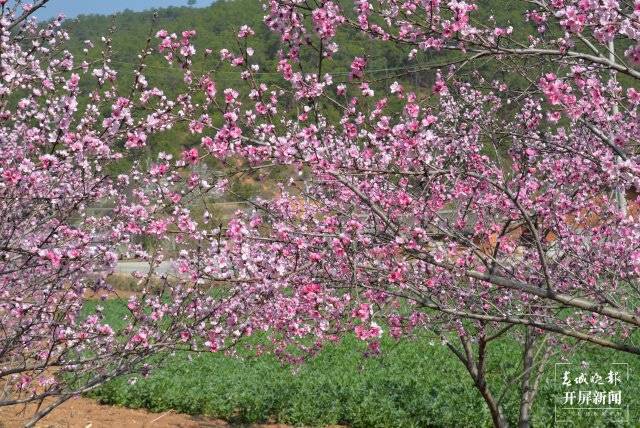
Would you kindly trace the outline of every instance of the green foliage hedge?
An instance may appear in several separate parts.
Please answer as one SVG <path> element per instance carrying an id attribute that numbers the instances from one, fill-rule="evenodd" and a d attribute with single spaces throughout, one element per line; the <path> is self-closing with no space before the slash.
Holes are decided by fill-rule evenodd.
<path id="1" fill-rule="evenodd" d="M 319 356 L 298 367 L 284 366 L 270 356 L 253 357 L 251 353 L 239 351 L 240 359 L 209 353 L 195 354 L 177 353 L 171 356 L 162 356 L 163 367 L 154 370 L 149 377 L 133 376 L 118 378 L 92 393 L 92 397 L 106 403 L 161 412 L 171 409 L 185 413 L 211 416 L 238 423 L 277 422 L 295 425 L 314 426 L 341 424 L 358 427 L 491 427 L 489 413 L 461 363 L 440 343 L 426 336 L 416 340 L 396 342 L 389 339 L 383 340 L 381 357 L 363 357 L 364 344 L 353 337 L 346 337 L 341 343 L 326 347 Z M 599 348 L 584 346 L 566 360 L 572 363 L 588 362 L 599 367 L 607 367 L 613 362 L 630 363 L 631 381 L 622 385 L 623 399 L 630 407 L 629 426 L 636 426 L 640 420 L 640 362 L 637 358 Z M 491 386 L 502 389 L 507 378 L 517 373 L 521 360 L 520 350 L 514 341 L 505 340 L 492 343 L 487 367 Z M 554 378 L 554 364 L 565 354 L 560 351 L 547 367 L 533 414 L 534 427 L 554 426 L 554 398 L 563 394 Z M 515 382 L 506 392 L 503 405 L 512 425 L 516 424 L 519 404 L 517 390 L 520 382 Z M 597 416 L 585 416 L 573 419 L 577 427 L 617 426 Z M 123 314 L 124 302 L 106 301 L 106 314 L 116 323 Z"/>

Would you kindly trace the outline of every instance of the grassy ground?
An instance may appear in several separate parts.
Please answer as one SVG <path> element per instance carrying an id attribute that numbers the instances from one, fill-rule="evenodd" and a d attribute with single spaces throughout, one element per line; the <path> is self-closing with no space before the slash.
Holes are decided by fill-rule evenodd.
<path id="1" fill-rule="evenodd" d="M 163 359 L 166 365 L 146 378 L 137 377 L 133 385 L 130 377 L 115 380 L 94 393 L 94 397 L 105 403 L 162 411 L 172 409 L 189 414 L 204 414 L 240 423 L 274 421 L 296 425 L 315 426 L 338 423 L 359 427 L 467 427 L 490 426 L 490 418 L 481 398 L 473 387 L 465 370 L 443 345 L 428 338 L 397 343 L 390 340 L 384 341 L 382 356 L 373 358 L 362 358 L 363 345 L 353 337 L 347 337 L 342 343 L 328 347 L 311 363 L 295 368 L 285 367 L 271 357 L 237 359 L 217 354 L 188 355 L 181 353 Z M 629 363 L 631 379 L 622 378 L 622 403 L 630 406 L 627 424 L 610 423 L 597 412 L 592 415 L 570 415 L 571 424 L 559 423 L 555 426 L 637 426 L 640 422 L 640 362 L 637 358 L 597 348 L 583 347 L 566 361 L 573 363 L 588 362 L 594 367 L 609 369 L 612 363 Z M 520 351 L 513 342 L 496 342 L 490 350 L 492 357 L 489 361 L 490 381 L 502 389 L 508 375 L 515 373 L 520 362 Z M 554 426 L 554 401 L 564 393 L 558 381 L 554 381 L 554 362 L 546 370 L 534 411 L 534 426 Z M 505 395 L 504 408 L 513 425 L 517 416 L 517 383 Z M 107 310 L 114 320 L 122 316 L 122 302 L 110 301 Z"/>

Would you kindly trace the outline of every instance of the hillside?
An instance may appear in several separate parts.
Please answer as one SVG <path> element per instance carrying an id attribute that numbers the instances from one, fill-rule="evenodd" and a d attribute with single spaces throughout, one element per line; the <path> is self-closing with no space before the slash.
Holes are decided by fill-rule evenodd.
<path id="1" fill-rule="evenodd" d="M 222 48 L 237 49 L 236 31 L 243 25 L 250 25 L 256 32 L 256 36 L 249 39 L 249 44 L 255 51 L 252 62 L 260 64 L 260 77 L 270 82 L 283 82 L 275 67 L 278 59 L 279 37 L 270 32 L 262 22 L 264 14 L 260 0 L 222 0 L 205 7 L 174 7 L 141 12 L 125 11 L 112 16 L 96 15 L 82 15 L 75 19 L 66 21 L 65 25 L 71 36 L 69 47 L 78 59 L 84 57 L 89 60 L 100 60 L 101 51 L 104 47 L 100 41 L 103 36 L 111 34 L 112 41 L 112 67 L 119 72 L 119 84 L 128 87 L 131 83 L 133 76 L 132 70 L 137 68 L 139 53 L 149 35 L 162 28 L 172 32 L 179 32 L 186 29 L 194 29 L 198 32 L 194 43 L 199 52 L 210 48 L 213 54 L 205 59 L 198 54 L 194 67 L 196 71 L 212 71 L 219 90 L 229 87 L 242 87 L 238 70 L 221 64 L 218 53 Z M 428 65 L 439 64 L 451 59 L 453 54 L 441 53 L 421 53 L 413 60 L 408 59 L 409 49 L 394 44 L 372 41 L 358 32 L 346 30 L 338 33 L 337 42 L 341 48 L 332 60 L 323 63 L 323 71 L 332 71 L 336 82 L 347 78 L 350 63 L 355 56 L 366 56 L 370 59 L 367 71 L 369 77 L 376 82 L 374 87 L 388 86 L 395 80 L 402 82 L 405 87 L 420 93 L 430 87 L 433 80 L 434 70 L 413 72 Z M 157 86 L 169 91 L 180 86 L 182 76 L 178 68 L 168 65 L 161 57 L 157 56 L 148 60 L 145 75 L 151 86 Z M 198 144 L 201 137 L 189 134 L 185 129 L 176 128 L 160 136 L 155 136 L 151 142 L 151 150 L 155 153 L 162 151 L 178 153 L 185 147 Z M 523 13 L 522 2 L 515 0 L 485 0 L 496 12 L 495 17 L 498 22 L 508 23 L 516 20 Z M 244 197 L 255 195 L 263 186 L 246 179 L 237 190 Z M 303 67 L 312 72 L 318 58 L 307 58 L 303 56 Z M 492 74 L 501 72 L 493 63 L 481 65 L 485 72 Z M 90 40 L 97 46 L 87 54 L 83 52 L 85 40 Z M 352 2 L 343 1 L 343 10 L 351 14 Z M 125 161 L 121 166 L 125 171 L 128 166 Z M 213 168 L 225 168 L 214 163 Z M 153 38 L 152 46 L 158 43 Z"/>
<path id="2" fill-rule="evenodd" d="M 125 11 L 112 16 L 96 15 L 81 15 L 76 19 L 68 21 L 66 25 L 72 37 L 72 51 L 81 52 L 83 40 L 97 41 L 114 27 L 113 38 L 113 61 L 116 69 L 126 70 L 137 63 L 136 58 L 150 30 L 166 29 L 172 33 L 194 28 L 197 32 L 196 47 L 200 49 L 210 48 L 215 53 L 204 63 L 198 64 L 197 69 L 205 70 L 218 67 L 218 52 L 223 48 L 233 49 L 236 45 L 235 36 L 239 27 L 246 24 L 252 26 L 257 35 L 250 39 L 250 44 L 255 50 L 254 61 L 260 64 L 263 76 L 277 78 L 275 67 L 278 49 L 278 37 L 269 31 L 262 23 L 264 12 L 260 0 L 222 0 L 205 7 L 174 7 L 141 12 Z M 375 70 L 377 78 L 394 77 L 399 72 L 428 63 L 442 62 L 443 53 L 419 54 L 413 62 L 408 60 L 408 49 L 393 44 L 375 42 L 353 31 L 340 31 L 336 39 L 341 48 L 331 63 L 325 63 L 326 71 L 333 70 L 345 73 L 347 66 L 354 56 L 365 55 L 369 58 L 368 72 Z M 525 9 L 522 2 L 515 0 L 482 0 L 478 3 L 486 3 L 496 21 L 505 25 L 520 18 Z M 157 60 L 149 65 L 147 74 L 151 77 L 165 79 L 169 82 L 179 77 L 178 73 Z M 238 72 L 220 69 L 215 76 L 221 86 L 239 81 Z M 424 83 L 425 76 L 417 75 L 407 76 L 405 72 L 402 78 L 409 83 L 418 84 Z M 353 2 L 342 1 L 344 13 L 352 13 Z M 157 12 L 157 22 L 153 24 L 153 14 Z M 305 58 L 314 63 L 317 58 Z"/>

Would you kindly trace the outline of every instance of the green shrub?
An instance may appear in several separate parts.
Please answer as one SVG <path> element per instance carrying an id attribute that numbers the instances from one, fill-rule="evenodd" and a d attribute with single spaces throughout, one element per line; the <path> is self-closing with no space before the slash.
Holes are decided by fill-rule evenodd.
<path id="1" fill-rule="evenodd" d="M 241 350 L 239 359 L 219 354 L 195 354 L 180 353 L 162 356 L 163 366 L 153 371 L 149 377 L 131 376 L 116 379 L 90 394 L 102 402 L 136 408 L 145 408 L 158 412 L 171 409 L 188 414 L 201 414 L 238 423 L 274 422 L 308 426 L 342 424 L 358 427 L 491 427 L 490 415 L 461 363 L 439 342 L 434 343 L 428 338 L 397 343 L 389 339 L 383 340 L 381 357 L 363 358 L 364 344 L 353 337 L 346 337 L 340 344 L 327 346 L 313 361 L 298 367 L 289 367 L 268 356 L 256 358 Z M 508 340 L 491 344 L 487 367 L 490 384 L 499 394 L 509 376 L 517 374 L 521 357 L 518 345 Z M 551 361 L 544 375 L 533 413 L 535 426 L 554 426 L 554 398 L 562 394 L 553 377 L 555 359 Z M 610 362 L 624 362 L 631 364 L 631 374 L 640 374 L 640 362 L 636 358 L 600 348 L 585 346 L 570 358 L 571 362 L 589 361 L 594 364 L 605 365 Z M 631 427 L 639 420 L 640 382 L 625 384 L 623 395 L 630 407 Z M 503 407 L 513 426 L 517 423 L 519 382 L 515 382 L 504 396 Z M 114 322 L 121 318 L 123 303 L 118 301 L 103 302 L 108 317 Z M 604 421 L 592 416 L 575 419 L 575 427 L 610 426 Z"/>

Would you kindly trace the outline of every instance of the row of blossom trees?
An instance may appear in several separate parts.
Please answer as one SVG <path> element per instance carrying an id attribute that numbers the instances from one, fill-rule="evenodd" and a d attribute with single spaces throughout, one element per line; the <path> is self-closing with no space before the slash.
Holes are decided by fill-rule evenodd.
<path id="1" fill-rule="evenodd" d="M 44 27 L 3 6 L 0 70 L 2 77 L 0 191 L 1 296 L 0 377 L 6 385 L 0 406 L 56 397 L 34 415 L 33 423 L 62 402 L 117 375 L 139 369 L 153 354 L 177 349 L 224 351 L 255 331 L 266 331 L 269 341 L 258 349 L 297 363 L 348 332 L 367 342 L 369 354 L 379 353 L 381 336 L 400 338 L 427 329 L 438 334 L 466 368 L 487 405 L 495 426 L 508 426 L 499 395 L 486 379 L 486 362 L 491 342 L 509 333 L 522 343 L 519 426 L 530 426 L 532 406 L 545 362 L 554 351 L 580 341 L 640 355 L 634 332 L 639 325 L 637 276 L 640 271 L 640 226 L 637 221 L 636 188 L 640 186 L 637 144 L 640 63 L 640 2 L 585 0 L 531 0 L 522 22 L 499 26 L 472 1 L 403 0 L 343 3 L 271 0 L 266 6 L 265 24 L 281 36 L 278 69 L 283 81 L 272 85 L 261 79 L 260 64 L 252 63 L 251 28 L 239 28 L 237 47 L 221 50 L 220 59 L 237 69 L 243 84 L 236 88 L 217 88 L 215 72 L 196 73 L 193 69 L 195 30 L 174 34 L 161 30 L 145 42 L 132 86 L 124 90 L 109 62 L 110 39 L 103 40 L 103 62 L 76 61 L 64 48 L 65 34 L 57 20 Z M 435 73 L 429 91 L 411 91 L 400 84 L 370 80 L 365 55 L 353 59 L 346 79 L 322 71 L 339 51 L 335 36 L 343 30 L 408 50 L 409 58 L 442 53 L 448 64 L 415 66 L 413 72 Z M 178 276 L 129 299 L 127 325 L 119 331 L 106 324 L 100 310 L 88 317 L 81 314 L 90 293 L 111 293 L 104 277 L 114 269 L 119 253 L 148 261 L 151 269 L 140 281 L 144 287 L 167 254 L 138 244 L 149 238 L 179 245 Z M 286 165 L 292 174 L 272 199 L 251 201 L 253 209 L 237 213 L 226 225 L 211 225 L 207 209 L 199 214 L 233 179 Z M 176 159 L 164 153 L 122 175 L 111 175 L 109 165 L 142 152 L 156 133 L 182 125 L 202 141 Z M 184 73 L 184 91 L 171 99 L 144 79 L 145 59 L 158 52 Z M 213 157 L 234 166 L 223 175 L 202 176 L 196 166 Z M 480 60 L 502 70 L 503 80 L 482 72 Z M 115 207 L 108 215 L 96 216 L 90 207 L 107 203 Z"/>

